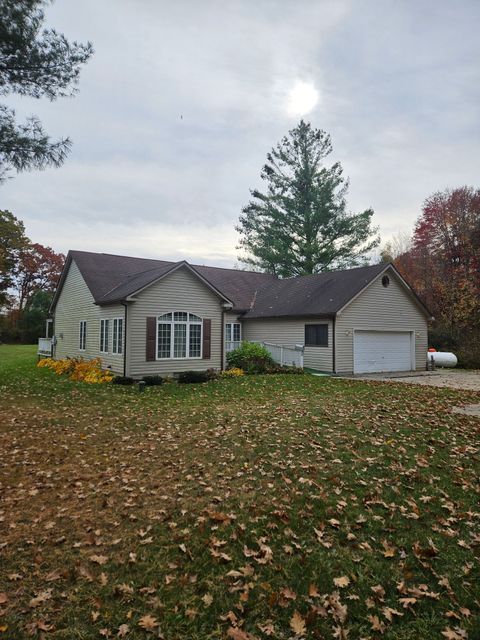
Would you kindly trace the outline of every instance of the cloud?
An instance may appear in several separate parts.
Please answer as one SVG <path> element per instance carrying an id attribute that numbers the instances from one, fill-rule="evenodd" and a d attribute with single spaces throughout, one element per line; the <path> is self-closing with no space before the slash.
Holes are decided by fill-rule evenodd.
<path id="1" fill-rule="evenodd" d="M 349 205 L 354 212 L 373 206 L 384 237 L 411 228 L 424 198 L 437 189 L 478 181 L 480 78 L 480 44 L 474 29 L 480 17 L 480 4 L 467 0 L 458 8 L 425 0 L 415 3 L 329 1 L 221 1 L 162 3 L 151 0 L 107 0 L 103 2 L 65 0 L 47 9 L 47 21 L 72 39 L 93 41 L 96 53 L 82 73 L 78 97 L 53 103 L 23 99 L 11 101 L 22 115 L 37 113 L 52 136 L 71 135 L 75 145 L 62 169 L 20 175 L 1 188 L 2 205 L 24 220 L 31 238 L 64 251 L 71 247 L 172 258 L 184 257 L 221 264 L 235 264 L 237 240 L 234 227 L 251 188 L 259 186 L 259 174 L 267 152 L 296 122 L 288 112 L 289 92 L 308 82 L 320 96 L 307 118 L 333 135 L 334 159 L 340 160 L 351 181 Z"/>

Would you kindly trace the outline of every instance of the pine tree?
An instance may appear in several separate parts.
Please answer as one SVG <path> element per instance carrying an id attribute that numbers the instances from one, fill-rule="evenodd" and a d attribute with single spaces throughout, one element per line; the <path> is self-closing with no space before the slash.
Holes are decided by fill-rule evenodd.
<path id="1" fill-rule="evenodd" d="M 366 260 L 366 254 L 378 245 L 377 228 L 372 226 L 373 209 L 369 209 L 359 214 L 349 214 L 346 209 L 346 196 L 349 184 L 343 176 L 342 166 L 337 162 L 327 168 L 322 161 L 332 152 L 330 136 L 320 129 L 316 129 L 302 120 L 267 156 L 267 161 L 260 175 L 267 184 L 266 191 L 251 190 L 252 200 L 243 209 L 237 229 L 241 236 L 239 248 L 247 252 L 240 260 L 258 269 L 286 277 L 311 274 L 322 271 L 356 265 Z"/>
<path id="2" fill-rule="evenodd" d="M 43 29 L 45 0 L 1 0 L 0 5 L 0 95 L 16 94 L 38 98 L 45 97 L 52 101 L 60 97 L 69 96 L 75 93 L 81 67 L 93 53 L 92 44 L 69 43 L 65 36 L 52 29 Z M 49 166 L 61 166 L 72 144 L 68 138 L 53 142 L 34 115 L 24 123 L 16 124 L 14 110 L 5 105 L 0 105 L 0 182 L 4 180 L 12 169 L 18 172 L 31 169 L 43 169 Z"/>

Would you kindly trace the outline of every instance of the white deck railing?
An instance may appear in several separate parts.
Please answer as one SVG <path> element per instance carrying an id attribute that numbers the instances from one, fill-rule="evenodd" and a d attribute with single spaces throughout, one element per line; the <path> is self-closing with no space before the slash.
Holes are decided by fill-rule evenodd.
<path id="1" fill-rule="evenodd" d="M 274 361 L 282 366 L 293 366 L 303 368 L 303 353 L 304 349 L 303 345 L 279 345 L 267 342 L 262 342 L 263 346 L 269 351 Z"/>
<path id="2" fill-rule="evenodd" d="M 38 349 L 37 353 L 39 356 L 50 357 L 52 356 L 52 338 L 38 338 Z"/>

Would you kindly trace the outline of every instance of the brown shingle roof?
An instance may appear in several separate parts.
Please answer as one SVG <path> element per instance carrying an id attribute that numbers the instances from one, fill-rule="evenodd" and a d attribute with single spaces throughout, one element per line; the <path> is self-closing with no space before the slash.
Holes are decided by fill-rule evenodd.
<path id="1" fill-rule="evenodd" d="M 384 264 L 362 267 L 341 271 L 334 271 L 294 278 L 280 279 L 270 274 L 190 264 L 183 262 L 174 262 L 71 250 L 67 257 L 67 265 L 56 294 L 57 298 L 70 261 L 75 261 L 96 303 L 102 305 L 121 301 L 183 264 L 201 276 L 226 299 L 232 302 L 234 311 L 245 313 L 245 318 L 257 318 L 320 315 L 333 315 L 338 311 L 388 266 Z"/>
<path id="2" fill-rule="evenodd" d="M 330 316 L 335 314 L 380 273 L 386 268 L 387 264 L 369 266 L 340 271 L 333 271 L 293 278 L 279 279 L 267 287 L 265 287 L 258 292 L 254 306 L 244 317 L 249 318 L 320 315 Z"/>
<path id="3" fill-rule="evenodd" d="M 68 257 L 75 261 L 96 303 L 105 304 L 117 302 L 126 298 L 170 271 L 182 263 L 79 251 L 70 251 Z M 249 309 L 256 290 L 269 282 L 277 281 L 276 276 L 270 274 L 198 265 L 190 265 L 216 289 L 233 303 L 235 311 L 244 311 Z"/>

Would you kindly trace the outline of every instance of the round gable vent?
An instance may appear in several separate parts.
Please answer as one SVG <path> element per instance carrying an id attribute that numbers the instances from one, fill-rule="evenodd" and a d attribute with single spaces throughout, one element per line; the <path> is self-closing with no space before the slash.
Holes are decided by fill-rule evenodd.
<path id="1" fill-rule="evenodd" d="M 384 275 L 382 278 L 382 284 L 384 287 L 388 287 L 390 283 L 390 279 L 388 275 Z"/>

